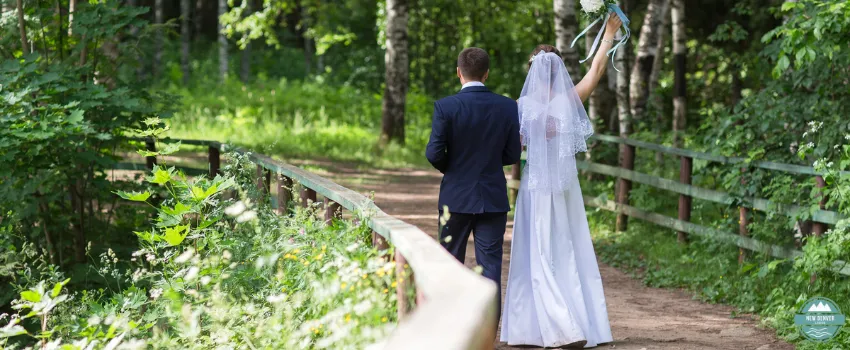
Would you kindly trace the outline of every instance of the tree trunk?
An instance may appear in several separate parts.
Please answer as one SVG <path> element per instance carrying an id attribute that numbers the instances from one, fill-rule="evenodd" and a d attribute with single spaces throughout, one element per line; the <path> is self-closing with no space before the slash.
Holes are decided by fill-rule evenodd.
<path id="1" fill-rule="evenodd" d="M 76 0 L 69 0 L 69 4 L 68 23 L 68 36 L 71 37 L 72 33 L 73 26 L 73 22 L 74 14 L 76 10 Z"/>
<path id="2" fill-rule="evenodd" d="M 581 74 L 579 64 L 579 57 L 577 49 L 573 46 L 571 49 L 570 45 L 575 38 L 577 33 L 577 22 L 575 0 L 554 0 L 554 16 L 556 39 L 556 47 L 561 52 L 563 60 L 567 68 L 573 82 L 576 83 L 581 79 Z"/>
<path id="3" fill-rule="evenodd" d="M 595 130 L 599 130 L 603 134 L 607 126 L 611 115 L 615 112 L 616 95 L 608 82 L 615 82 L 615 72 L 609 64 L 609 70 L 601 78 L 596 88 L 592 93 L 588 100 L 588 116 Z M 595 29 L 588 32 L 586 36 L 586 44 L 588 53 L 599 29 Z M 595 147 L 600 143 L 593 141 L 588 146 L 588 150 L 585 155 L 586 160 L 590 161 Z M 592 178 L 594 173 L 588 172 L 588 176 Z"/>
<path id="4" fill-rule="evenodd" d="M 619 72 L 617 73 L 616 96 L 619 121 L 619 136 L 625 138 L 629 137 L 633 133 L 632 117 L 630 113 L 629 82 L 629 69 L 628 64 L 631 60 L 630 50 L 622 50 L 617 52 L 615 63 Z M 634 147 L 628 145 L 620 144 L 619 159 L 620 167 L 626 169 L 633 169 L 634 161 Z M 617 202 L 626 205 L 629 201 L 629 194 L 631 187 L 631 182 L 621 177 L 618 182 Z M 617 217 L 616 225 L 617 231 L 624 231 L 627 226 L 628 216 L 620 212 Z M 623 0 L 620 7 L 628 15 L 629 5 L 627 1 Z"/>
<path id="5" fill-rule="evenodd" d="M 194 31 L 193 39 L 196 40 L 200 39 L 202 35 L 203 25 L 204 0 L 195 0 L 195 7 L 193 19 Z"/>
<path id="6" fill-rule="evenodd" d="M 183 86 L 188 85 L 190 78 L 190 42 L 191 38 L 190 23 L 190 11 L 191 7 L 190 0 L 181 0 L 180 4 L 181 14 L 181 68 L 183 76 Z"/>
<path id="7" fill-rule="evenodd" d="M 672 31 L 674 62 L 674 97 L 673 102 L 674 106 L 673 119 L 674 147 L 683 147 L 683 135 L 686 125 L 686 55 L 687 49 L 686 45 L 685 6 L 684 0 L 672 0 L 671 7 Z"/>
<path id="8" fill-rule="evenodd" d="M 246 83 L 250 80 L 251 68 L 251 55 L 252 45 L 249 40 L 244 47 L 241 52 L 241 66 L 240 75 L 242 83 Z M 246 7 L 244 13 L 245 17 L 249 15 L 253 12 L 253 0 L 247 0 Z"/>
<path id="9" fill-rule="evenodd" d="M 304 50 L 305 66 L 305 75 L 310 76 L 313 72 L 312 68 L 313 64 L 314 48 L 314 42 L 307 34 L 310 24 L 308 8 L 306 5 L 302 4 L 301 11 L 301 32 Z"/>
<path id="10" fill-rule="evenodd" d="M 656 91 L 658 87 L 660 74 L 663 68 L 667 35 L 670 23 L 670 0 L 664 0 L 661 13 L 661 20 L 659 26 L 656 54 L 654 59 L 650 81 L 649 93 L 653 110 L 655 114 L 654 132 L 656 136 L 655 141 L 656 144 L 661 144 L 663 131 L 664 119 L 664 103 L 661 95 Z M 662 152 L 657 152 L 655 158 L 658 165 L 662 164 L 664 155 Z"/>
<path id="11" fill-rule="evenodd" d="M 385 144 L 394 141 L 404 144 L 405 140 L 404 127 L 405 103 L 408 81 L 408 45 L 407 41 L 408 9 L 407 0 L 386 0 L 386 12 L 387 16 L 386 35 L 385 72 L 385 88 L 382 107 L 382 120 L 381 143 Z"/>
<path id="12" fill-rule="evenodd" d="M 158 77 L 163 68 L 161 67 L 162 61 L 164 40 L 164 30 L 161 26 L 164 22 L 164 17 L 163 0 L 155 0 L 154 9 L 154 22 L 159 26 L 156 31 L 155 36 L 155 42 L 153 66 L 153 73 L 154 77 Z"/>
<path id="13" fill-rule="evenodd" d="M 219 20 L 218 29 L 219 59 L 219 73 L 221 81 L 225 81 L 227 77 L 228 69 L 228 40 L 226 36 L 223 32 L 224 29 L 222 25 Z M 218 0 L 218 15 L 221 16 L 228 11 L 228 7 L 227 0 Z"/>
<path id="14" fill-rule="evenodd" d="M 650 78 L 652 71 L 654 59 L 657 56 L 659 27 L 663 0 L 650 0 L 648 4 L 647 11 L 641 29 L 638 43 L 637 54 L 631 73 L 630 84 L 630 95 L 631 101 L 630 105 L 631 113 L 635 120 L 640 120 L 644 119 L 650 87 Z"/>
<path id="15" fill-rule="evenodd" d="M 22 54 L 25 55 L 30 52 L 29 44 L 27 39 L 26 26 L 24 14 L 23 4 L 23 0 L 17 0 L 16 6 L 17 10 L 18 24 L 20 35 Z"/>

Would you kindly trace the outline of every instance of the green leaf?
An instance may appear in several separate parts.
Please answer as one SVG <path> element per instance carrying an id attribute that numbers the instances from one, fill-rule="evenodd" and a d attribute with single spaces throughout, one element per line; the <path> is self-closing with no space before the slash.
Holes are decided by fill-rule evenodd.
<path id="1" fill-rule="evenodd" d="M 797 7 L 798 4 L 795 2 L 784 2 L 781 7 L 781 11 L 786 12 L 791 10 Z"/>
<path id="2" fill-rule="evenodd" d="M 176 246 L 182 243 L 185 238 L 187 234 L 184 232 L 188 230 L 188 226 L 184 225 L 166 228 L 164 238 L 170 246 Z"/>
<path id="3" fill-rule="evenodd" d="M 55 298 L 60 294 L 61 290 L 70 280 L 70 278 L 65 280 L 54 285 L 54 287 L 51 294 L 51 297 Z"/>
<path id="4" fill-rule="evenodd" d="M 147 200 L 151 195 L 148 191 L 143 192 L 139 192 L 135 191 L 133 192 L 117 191 L 113 192 L 121 197 L 121 198 L 132 201 L 143 202 Z"/>
<path id="5" fill-rule="evenodd" d="M 206 190 L 204 194 L 206 198 L 216 193 L 217 191 L 217 187 L 214 183 L 211 187 Z"/>
<path id="6" fill-rule="evenodd" d="M 166 171 L 161 168 L 157 167 L 154 171 L 153 178 L 148 180 L 149 182 L 160 185 L 164 185 L 171 180 L 171 171 Z"/>
<path id="7" fill-rule="evenodd" d="M 194 198 L 198 200 L 202 200 L 206 199 L 209 195 L 207 195 L 205 191 L 201 188 L 193 185 L 192 189 L 192 193 Z"/>
<path id="8" fill-rule="evenodd" d="M 76 109 L 71 112 L 71 113 L 67 118 L 68 123 L 77 124 L 83 121 L 84 113 L 81 109 Z"/>
<path id="9" fill-rule="evenodd" d="M 23 300 L 31 302 L 36 303 L 41 301 L 41 296 L 40 294 L 36 292 L 31 290 L 26 290 L 28 291 L 22 291 L 20 295 Z"/>
<path id="10" fill-rule="evenodd" d="M 178 151 L 182 143 L 178 142 L 176 143 L 172 143 L 164 144 L 160 149 L 158 153 L 161 155 L 165 155 L 172 154 Z"/>

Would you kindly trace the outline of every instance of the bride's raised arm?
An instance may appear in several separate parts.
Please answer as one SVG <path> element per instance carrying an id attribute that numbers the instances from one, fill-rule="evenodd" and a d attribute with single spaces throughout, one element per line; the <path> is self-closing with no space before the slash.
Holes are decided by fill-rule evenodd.
<path id="1" fill-rule="evenodd" d="M 594 57 L 589 71 L 575 87 L 578 94 L 582 102 L 586 101 L 593 91 L 597 86 L 599 81 L 606 70 L 608 61 L 605 53 L 612 47 L 614 36 L 616 32 L 622 24 L 618 16 L 611 16 L 606 25 L 604 35 L 599 47 Z"/>

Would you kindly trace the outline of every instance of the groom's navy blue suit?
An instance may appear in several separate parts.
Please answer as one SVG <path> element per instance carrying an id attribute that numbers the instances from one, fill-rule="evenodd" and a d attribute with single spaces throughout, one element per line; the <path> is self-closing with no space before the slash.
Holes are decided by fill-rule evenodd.
<path id="1" fill-rule="evenodd" d="M 461 90 L 458 94 L 438 100 L 435 104 L 430 138 L 426 151 L 426 157 L 435 168 L 444 174 L 441 184 L 439 199 L 439 213 L 443 214 L 443 207 L 447 205 L 450 215 L 448 222 L 440 227 L 440 243 L 463 264 L 469 235 L 473 232 L 477 264 L 483 267 L 483 275 L 500 285 L 503 245 L 507 214 L 510 210 L 503 166 L 515 164 L 520 160 L 521 149 L 517 103 L 512 99 L 490 92 L 485 86 L 469 86 Z"/>

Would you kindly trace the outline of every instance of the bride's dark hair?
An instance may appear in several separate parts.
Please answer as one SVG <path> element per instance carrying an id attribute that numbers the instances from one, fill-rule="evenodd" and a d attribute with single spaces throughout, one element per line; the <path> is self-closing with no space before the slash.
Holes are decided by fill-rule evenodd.
<path id="1" fill-rule="evenodd" d="M 527 70 L 530 69 L 532 62 L 532 58 L 536 55 L 541 52 L 554 53 L 558 55 L 558 56 L 562 56 L 559 50 L 555 47 L 551 45 L 545 44 L 540 44 L 534 49 L 529 57 L 529 59 L 527 65 Z"/>

